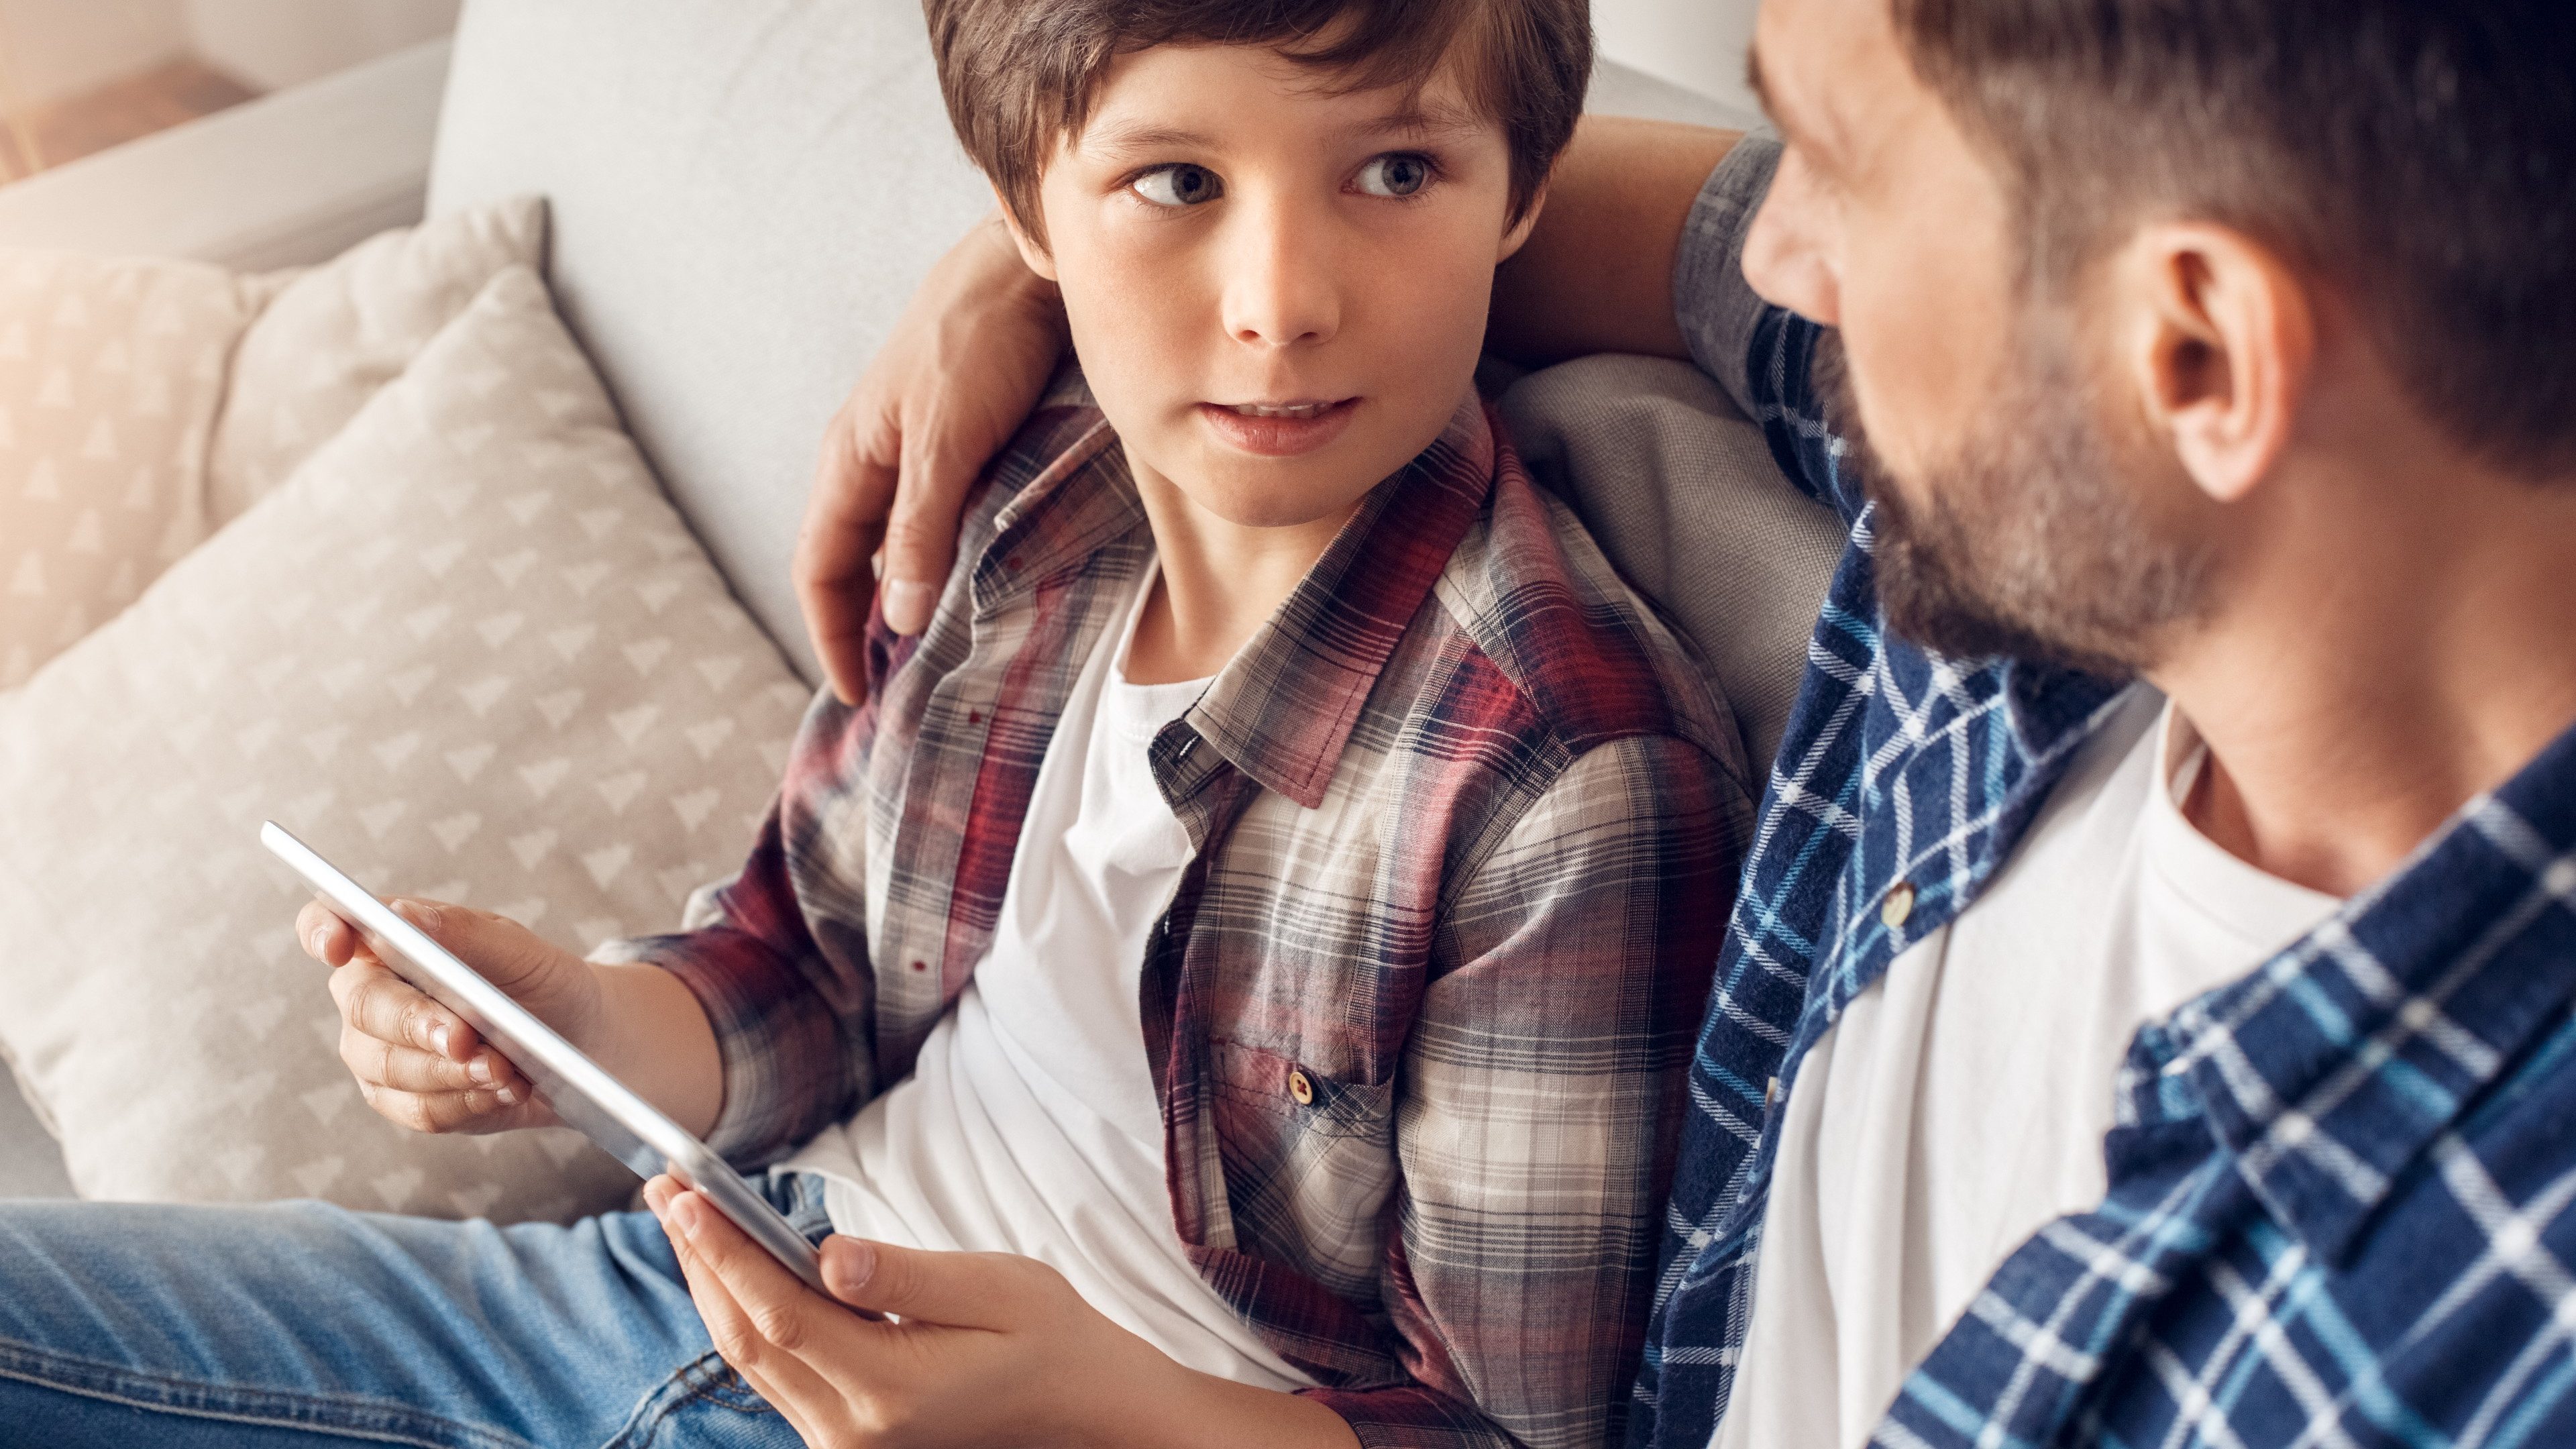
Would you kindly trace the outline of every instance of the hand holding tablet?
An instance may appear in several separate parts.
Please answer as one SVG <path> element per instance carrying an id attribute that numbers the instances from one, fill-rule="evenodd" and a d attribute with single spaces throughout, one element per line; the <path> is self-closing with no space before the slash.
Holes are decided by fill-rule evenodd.
<path id="1" fill-rule="evenodd" d="M 693 1188 L 809 1285 L 828 1296 L 813 1249 L 749 1184 L 705 1144 L 597 1063 L 540 1016 L 274 823 L 262 825 L 261 842 L 302 877 L 386 968 L 453 1013 L 507 1059 L 492 1070 L 491 1103 L 469 1120 L 409 1122 L 427 1130 L 493 1130 L 558 1120 L 575 1127 L 642 1177 L 664 1171 Z M 533 973 L 549 979 L 522 984 L 523 994 L 538 996 L 557 980 L 572 982 L 572 973 Z M 559 1019 L 580 1009 L 577 997 L 555 1003 Z M 525 1087 L 526 1098 L 503 1102 L 500 1094 Z M 441 1096 L 471 1102 L 482 1094 L 471 1092 Z M 438 1068 L 412 1063 L 403 1069 L 435 1074 Z M 574 983 L 554 988 L 560 993 L 578 993 Z"/>

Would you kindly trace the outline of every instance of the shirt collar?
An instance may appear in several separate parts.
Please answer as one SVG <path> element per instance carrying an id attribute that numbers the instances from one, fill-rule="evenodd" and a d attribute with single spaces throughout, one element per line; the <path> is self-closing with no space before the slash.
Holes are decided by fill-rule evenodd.
<path id="1" fill-rule="evenodd" d="M 1494 488 L 1498 443 L 1481 401 L 1470 395 L 1430 447 L 1371 491 L 1285 603 L 1228 664 L 1183 721 L 1223 759 L 1259 784 L 1310 809 L 1320 806 L 1369 692 Z M 1203 764 L 1166 782 L 1166 793 L 1177 801 L 1194 792 L 1207 770 Z"/>
<path id="2" fill-rule="evenodd" d="M 2150 1032 L 2163 1081 L 2183 1080 L 2251 1188 L 2273 1215 L 2326 1262 L 2343 1259 L 2397 1180 L 2517 1058 L 2538 1032 L 2561 1017 L 2576 992 L 2576 730 L 2572 728 L 2499 789 L 2471 801 L 2402 867 L 2244 979 L 2195 1000 Z"/>

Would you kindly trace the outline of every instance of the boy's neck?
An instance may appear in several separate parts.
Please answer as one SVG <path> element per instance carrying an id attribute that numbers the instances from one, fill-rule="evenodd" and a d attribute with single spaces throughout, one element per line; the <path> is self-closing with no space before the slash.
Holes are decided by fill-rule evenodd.
<path id="1" fill-rule="evenodd" d="M 1155 538 L 1161 574 L 1140 618 L 1122 673 L 1130 683 L 1147 685 L 1195 681 L 1217 674 L 1288 599 L 1358 506 L 1356 502 L 1332 516 L 1283 527 L 1248 526 L 1225 520 L 1195 505 L 1173 483 L 1140 465 L 1134 468 L 1135 482 Z"/>

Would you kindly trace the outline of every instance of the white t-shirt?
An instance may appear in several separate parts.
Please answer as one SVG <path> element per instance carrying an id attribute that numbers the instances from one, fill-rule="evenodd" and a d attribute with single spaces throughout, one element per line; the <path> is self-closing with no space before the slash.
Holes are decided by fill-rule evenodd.
<path id="1" fill-rule="evenodd" d="M 1947 926 L 1907 948 L 1875 986 L 1854 999 L 1802 1063 L 1785 1105 L 1743 1359 L 1713 1449 L 1864 1446 L 1902 1386 L 2014 1249 L 2051 1220 L 2095 1208 L 2108 1188 L 2102 1141 L 2111 1124 L 2115 1078 L 2138 1028 L 2252 969 L 2332 913 L 2335 899 L 2265 874 L 2207 840 L 2179 809 L 2208 758 L 2194 731 L 2143 685 L 2077 759 L 1987 893 Z"/>
<path id="2" fill-rule="evenodd" d="M 1190 1368 L 1283 1391 L 1312 1383 L 1270 1349 L 1189 1264 L 1173 1223 L 1161 1119 L 1143 1043 L 1138 993 L 1148 934 L 1170 902 L 1194 849 L 1149 771 L 1149 743 L 1198 699 L 1208 681 L 1142 687 L 1125 682 L 1119 667 L 1156 574 L 1149 568 L 1120 628 L 1107 629 L 1081 672 L 1041 764 L 990 949 L 954 1006 L 927 1037 L 913 1074 L 801 1149 L 785 1166 L 826 1176 L 828 1210 L 837 1232 L 926 1249 L 1013 1252 L 1060 1269 L 1091 1306 Z"/>

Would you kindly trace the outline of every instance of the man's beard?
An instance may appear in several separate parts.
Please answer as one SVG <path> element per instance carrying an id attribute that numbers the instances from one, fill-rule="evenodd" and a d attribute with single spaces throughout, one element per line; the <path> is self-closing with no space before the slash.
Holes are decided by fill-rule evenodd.
<path id="1" fill-rule="evenodd" d="M 2016 375 L 1950 455 L 1928 466 L 1916 491 L 1930 502 L 1917 507 L 1899 491 L 1871 454 L 1837 333 L 1820 339 L 1814 369 L 1831 427 L 1845 448 L 1837 467 L 1858 478 L 1873 505 L 1874 556 L 1880 600 L 1891 630 L 1936 652 L 1962 658 L 2011 657 L 2117 678 L 2148 670 L 2173 632 L 2204 614 L 2209 601 L 2209 548 L 2154 520 L 2135 492 L 2152 457 L 2144 447 L 2116 450 L 2097 425 L 2092 394 L 2063 346 L 2040 340 L 2025 328 Z"/>

